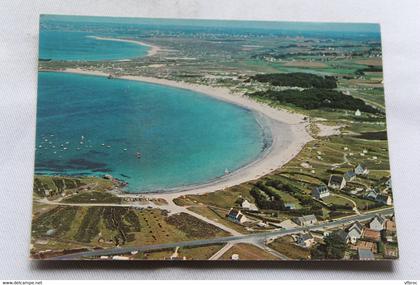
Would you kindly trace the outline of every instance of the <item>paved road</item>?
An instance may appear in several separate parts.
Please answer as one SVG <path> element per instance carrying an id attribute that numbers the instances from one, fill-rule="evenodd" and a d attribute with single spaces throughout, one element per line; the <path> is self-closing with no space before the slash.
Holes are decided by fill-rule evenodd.
<path id="1" fill-rule="evenodd" d="M 376 210 L 371 212 L 359 215 L 355 215 L 332 221 L 311 226 L 294 228 L 292 229 L 278 229 L 268 232 L 245 235 L 237 236 L 231 236 L 211 239 L 187 241 L 168 244 L 160 244 L 130 247 L 121 247 L 89 251 L 70 254 L 52 258 L 50 259 L 61 260 L 66 260 L 79 259 L 85 257 L 92 257 L 104 255 L 116 255 L 129 253 L 133 251 L 144 252 L 154 250 L 158 250 L 171 248 L 191 246 L 201 246 L 219 243 L 226 243 L 236 241 L 255 243 L 259 243 L 269 238 L 275 238 L 286 235 L 295 234 L 307 230 L 319 230 L 333 228 L 348 224 L 357 221 L 365 221 L 369 220 L 379 213 L 388 216 L 394 213 L 393 208 L 388 208 L 386 209 Z"/>

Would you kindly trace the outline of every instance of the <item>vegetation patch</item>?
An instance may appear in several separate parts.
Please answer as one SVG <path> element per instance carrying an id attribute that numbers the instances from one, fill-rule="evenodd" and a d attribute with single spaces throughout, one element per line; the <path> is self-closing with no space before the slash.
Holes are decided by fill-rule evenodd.
<path id="1" fill-rule="evenodd" d="M 226 236 L 230 235 L 226 232 L 213 225 L 209 224 L 194 217 L 185 213 L 175 214 L 170 216 L 166 218 L 166 222 L 174 226 L 178 229 L 186 233 L 187 237 L 195 239 Z"/>

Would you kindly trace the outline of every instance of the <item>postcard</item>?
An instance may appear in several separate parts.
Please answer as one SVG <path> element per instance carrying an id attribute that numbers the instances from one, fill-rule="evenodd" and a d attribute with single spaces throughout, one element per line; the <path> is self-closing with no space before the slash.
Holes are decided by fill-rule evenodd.
<path id="1" fill-rule="evenodd" d="M 42 15 L 40 19 L 37 116 L 30 257 L 34 259 L 69 260 L 378 260 L 398 258 L 398 251 L 387 138 L 380 28 L 379 24 L 195 20 Z"/>

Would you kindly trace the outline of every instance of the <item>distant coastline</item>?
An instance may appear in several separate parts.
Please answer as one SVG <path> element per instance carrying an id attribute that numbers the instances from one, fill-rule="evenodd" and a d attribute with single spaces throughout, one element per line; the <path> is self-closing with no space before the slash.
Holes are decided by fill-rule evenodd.
<path id="1" fill-rule="evenodd" d="M 260 114 L 267 118 L 266 125 L 270 130 L 272 138 L 272 142 L 271 146 L 264 150 L 258 159 L 227 175 L 215 179 L 207 183 L 172 188 L 165 192 L 125 193 L 119 195 L 123 196 L 136 197 L 140 196 L 144 197 L 155 198 L 159 197 L 170 200 L 181 195 L 194 194 L 202 194 L 217 191 L 259 178 L 279 168 L 296 156 L 301 150 L 307 142 L 313 140 L 306 129 L 308 123 L 303 120 L 304 116 L 279 109 L 273 108 L 267 105 L 259 103 L 245 96 L 237 94 L 232 94 L 228 88 L 214 87 L 156 78 L 140 76 L 119 76 L 118 79 L 131 80 L 163 85 L 190 90 L 204 94 L 223 101 L 243 107 Z M 109 75 L 99 71 L 76 69 L 50 70 L 54 72 L 59 72 L 99 76 L 105 77 Z M 283 138 L 284 132 L 286 126 L 290 137 Z"/>
<path id="2" fill-rule="evenodd" d="M 134 40 L 122 39 L 105 37 L 93 36 L 87 36 L 88 38 L 92 38 L 98 40 L 109 41 L 122 42 L 131 43 L 147 47 L 149 48 L 146 56 L 152 56 L 157 54 L 161 49 L 159 46 L 143 42 L 143 41 Z"/>

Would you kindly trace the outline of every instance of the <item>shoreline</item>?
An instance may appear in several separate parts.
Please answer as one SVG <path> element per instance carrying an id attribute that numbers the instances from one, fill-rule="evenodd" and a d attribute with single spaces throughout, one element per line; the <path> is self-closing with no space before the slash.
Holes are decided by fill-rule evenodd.
<path id="1" fill-rule="evenodd" d="M 131 43 L 147 47 L 149 47 L 148 51 L 146 56 L 149 57 L 157 54 L 161 49 L 160 47 L 152 44 L 146 43 L 142 41 L 134 40 L 122 39 L 105 37 L 93 36 L 87 36 L 88 38 L 92 38 L 98 40 L 107 41 L 111 41 L 122 42 Z"/>
<path id="2" fill-rule="evenodd" d="M 306 143 L 313 139 L 306 130 L 308 123 L 303 120 L 304 115 L 296 114 L 280 109 L 276 109 L 264 104 L 259 103 L 243 95 L 232 94 L 228 88 L 222 87 L 214 87 L 151 77 L 126 75 L 128 76 L 119 76 L 115 79 L 130 80 L 162 85 L 189 90 L 203 94 L 222 101 L 242 107 L 257 113 L 267 119 L 267 127 L 270 129 L 272 141 L 271 145 L 265 149 L 257 159 L 246 165 L 228 174 L 206 183 L 171 188 L 165 191 L 157 192 L 133 193 L 122 192 L 117 196 L 128 197 L 161 198 L 171 201 L 175 198 L 180 196 L 194 194 L 203 194 L 220 190 L 240 184 L 249 181 L 257 179 L 281 167 L 296 156 L 302 149 Z M 70 73 L 107 77 L 109 74 L 100 71 L 84 70 L 77 68 L 70 68 L 62 70 L 44 70 L 46 71 Z M 285 129 L 287 134 L 284 139 Z"/>

